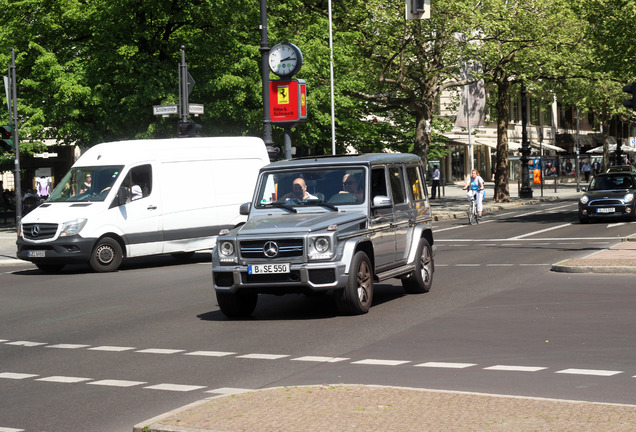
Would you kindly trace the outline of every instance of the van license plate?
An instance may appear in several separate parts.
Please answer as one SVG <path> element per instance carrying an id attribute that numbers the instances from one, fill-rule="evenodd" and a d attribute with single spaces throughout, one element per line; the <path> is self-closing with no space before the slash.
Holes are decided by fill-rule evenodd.
<path id="1" fill-rule="evenodd" d="M 598 208 L 597 211 L 597 213 L 611 213 L 615 212 L 615 208 Z"/>
<path id="2" fill-rule="evenodd" d="M 45 257 L 45 250 L 28 250 L 27 253 L 27 257 L 36 258 L 41 258 Z"/>
<path id="3" fill-rule="evenodd" d="M 289 262 L 284 264 L 271 264 L 249 265 L 248 268 L 248 274 L 262 274 L 285 273 L 290 273 L 290 266 Z"/>

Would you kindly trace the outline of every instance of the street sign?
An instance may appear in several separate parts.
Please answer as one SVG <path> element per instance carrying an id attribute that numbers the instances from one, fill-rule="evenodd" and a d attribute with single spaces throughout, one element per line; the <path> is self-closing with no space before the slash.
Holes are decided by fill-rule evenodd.
<path id="1" fill-rule="evenodd" d="M 195 85 L 195 81 L 188 71 L 187 73 L 187 80 L 188 94 L 189 96 L 192 91 L 192 90 Z"/>
<path id="2" fill-rule="evenodd" d="M 167 116 L 173 114 L 178 114 L 178 108 L 176 104 L 173 104 L 169 105 L 154 105 L 153 108 L 153 114 L 156 115 Z"/>
<path id="3" fill-rule="evenodd" d="M 204 105 L 200 104 L 189 104 L 189 114 L 200 115 L 200 114 L 204 114 Z"/>
<path id="4" fill-rule="evenodd" d="M 298 79 L 291 79 L 289 80 L 274 80 L 270 81 L 269 91 L 270 97 L 270 116 L 272 123 L 285 127 L 292 127 L 301 122 L 305 121 L 307 117 L 306 84 L 304 80 Z"/>

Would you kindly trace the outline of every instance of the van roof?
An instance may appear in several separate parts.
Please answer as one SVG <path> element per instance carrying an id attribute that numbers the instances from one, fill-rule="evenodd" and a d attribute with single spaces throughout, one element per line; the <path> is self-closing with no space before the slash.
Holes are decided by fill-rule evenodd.
<path id="1" fill-rule="evenodd" d="M 212 157 L 216 159 L 236 159 L 240 158 L 261 159 L 266 163 L 270 162 L 263 139 L 256 137 L 194 137 L 190 138 L 147 139 L 119 141 L 98 144 L 88 149 L 78 160 L 74 165 L 79 166 L 114 165 L 125 165 L 131 163 L 157 161 L 174 161 L 200 159 L 207 157 Z"/>

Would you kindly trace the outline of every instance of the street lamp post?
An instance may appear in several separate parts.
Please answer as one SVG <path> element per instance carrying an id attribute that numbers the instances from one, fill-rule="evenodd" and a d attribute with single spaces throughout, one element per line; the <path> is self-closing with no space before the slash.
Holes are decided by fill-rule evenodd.
<path id="1" fill-rule="evenodd" d="M 532 198 L 533 192 L 529 184 L 529 176 L 528 157 L 530 154 L 530 146 L 528 141 L 527 126 L 527 102 L 525 85 L 522 85 L 521 92 L 521 105 L 522 127 L 522 141 L 521 156 L 520 160 L 522 164 L 521 174 L 522 176 L 522 185 L 519 194 L 519 198 Z"/>
<path id="2" fill-rule="evenodd" d="M 275 160 L 279 150 L 273 146 L 272 131 L 272 126 L 270 114 L 269 85 L 269 80 L 268 57 L 270 49 L 268 44 L 267 23 L 267 9 L 266 0 L 260 0 L 260 14 L 261 46 L 260 44 L 261 60 L 262 90 L 263 108 L 263 139 L 269 156 L 271 161 Z"/>

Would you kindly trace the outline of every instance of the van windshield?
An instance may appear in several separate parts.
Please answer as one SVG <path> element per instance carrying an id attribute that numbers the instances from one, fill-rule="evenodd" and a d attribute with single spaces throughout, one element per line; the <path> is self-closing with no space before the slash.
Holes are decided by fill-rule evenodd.
<path id="1" fill-rule="evenodd" d="M 277 206 L 282 203 L 288 206 L 305 206 L 329 204 L 345 205 L 350 204 L 359 204 L 365 202 L 365 169 L 361 167 L 338 167 L 315 169 L 306 168 L 296 171 L 268 172 L 263 174 L 256 200 L 257 207 Z"/>
<path id="2" fill-rule="evenodd" d="M 55 188 L 47 202 L 99 202 L 104 201 L 122 170 L 123 166 L 109 166 L 79 167 L 73 168 L 69 171 Z"/>

